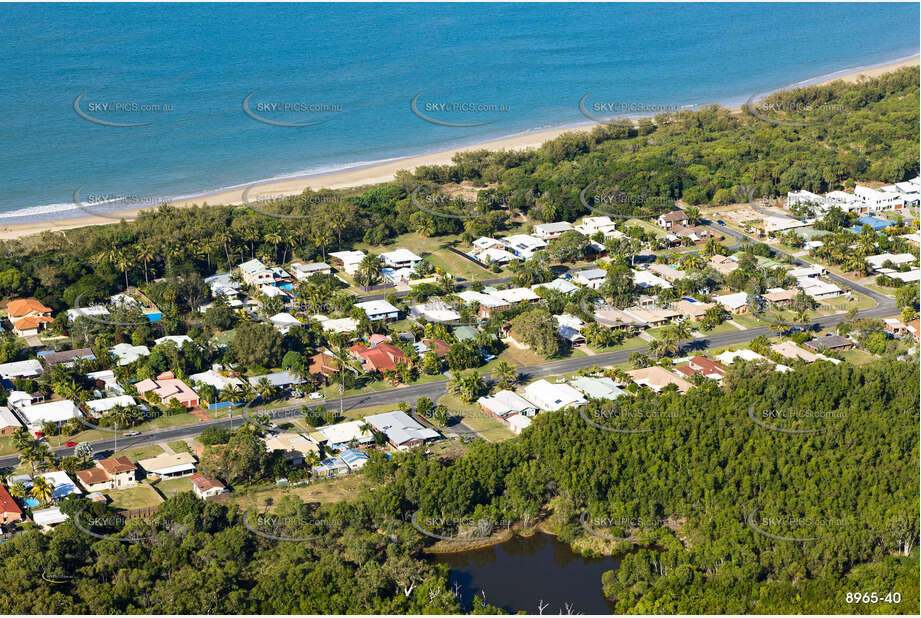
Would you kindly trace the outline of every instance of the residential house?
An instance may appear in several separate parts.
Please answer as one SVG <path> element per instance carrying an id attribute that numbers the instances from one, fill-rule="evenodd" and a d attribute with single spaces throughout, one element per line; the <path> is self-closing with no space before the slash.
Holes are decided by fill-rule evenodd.
<path id="1" fill-rule="evenodd" d="M 52 498 L 56 503 L 70 495 L 82 496 L 83 492 L 69 476 L 65 471 L 58 470 L 44 473 L 37 475 L 45 479 L 52 488 Z"/>
<path id="2" fill-rule="evenodd" d="M 605 239 L 612 238 L 623 238 L 624 234 L 616 230 L 616 223 L 608 216 L 596 216 L 594 217 L 587 217 L 583 218 L 581 225 L 575 226 L 575 229 L 587 236 L 592 236 L 598 232 L 602 233 Z"/>
<path id="3" fill-rule="evenodd" d="M 635 328 L 645 329 L 648 325 L 644 322 L 625 312 L 619 309 L 605 305 L 596 308 L 593 315 L 596 322 L 603 327 L 619 330 L 631 330 Z"/>
<path id="4" fill-rule="evenodd" d="M 138 382 L 135 386 L 139 394 L 154 393 L 166 406 L 171 401 L 175 400 L 188 409 L 198 407 L 200 402 L 199 397 L 195 391 L 180 379 L 175 378 L 171 371 L 159 374 L 156 379 L 146 379 Z M 189 376 L 194 380 L 196 376 Z"/>
<path id="5" fill-rule="evenodd" d="M 346 318 L 332 319 L 320 314 L 312 315 L 312 319 L 319 322 L 322 329 L 327 332 L 346 333 L 354 332 L 358 327 L 358 323 L 352 318 Z"/>
<path id="6" fill-rule="evenodd" d="M 83 486 L 90 492 L 104 491 L 131 487 L 136 484 L 135 474 L 136 470 L 135 466 L 128 457 L 127 456 L 112 457 L 96 461 L 96 467 L 78 471 L 77 476 Z"/>
<path id="7" fill-rule="evenodd" d="M 532 424 L 531 418 L 520 414 L 510 415 L 507 419 L 505 419 L 509 429 L 514 435 L 519 435 Z"/>
<path id="8" fill-rule="evenodd" d="M 195 473 L 195 467 L 196 461 L 194 456 L 190 453 L 183 452 L 181 453 L 164 453 L 155 457 L 141 460 L 136 463 L 149 475 L 156 475 L 162 478 L 174 478 L 188 476 Z"/>
<path id="9" fill-rule="evenodd" d="M 673 321 L 677 318 L 681 317 L 681 314 L 670 309 L 659 308 L 652 306 L 647 307 L 633 306 L 623 310 L 623 313 L 629 316 L 636 322 L 653 328 L 665 325 Z"/>
<path id="10" fill-rule="evenodd" d="M 380 254 L 380 259 L 385 266 L 396 269 L 408 268 L 413 269 L 421 262 L 423 258 L 404 248 L 400 248 L 393 251 L 387 252 Z"/>
<path id="11" fill-rule="evenodd" d="M 675 369 L 686 377 L 696 374 L 700 374 L 710 379 L 721 381 L 726 371 L 725 367 L 718 362 L 714 361 L 702 356 L 696 356 L 691 358 L 687 365 L 679 367 Z"/>
<path id="12" fill-rule="evenodd" d="M 269 321 L 277 330 L 283 334 L 287 334 L 290 329 L 294 326 L 301 326 L 301 322 L 295 317 L 289 313 L 283 312 L 270 317 Z"/>
<path id="13" fill-rule="evenodd" d="M 20 522 L 23 518 L 23 512 L 14 499 L 3 485 L 0 485 L 0 524 L 4 525 L 8 525 Z"/>
<path id="14" fill-rule="evenodd" d="M 580 319 L 572 315 L 566 313 L 554 316 L 558 326 L 558 334 L 560 338 L 574 345 L 577 345 L 585 342 L 585 338 L 581 332 L 584 322 Z"/>
<path id="15" fill-rule="evenodd" d="M 520 234 L 506 237 L 502 239 L 509 251 L 521 259 L 528 259 L 533 256 L 536 252 L 546 247 L 548 243 L 542 239 L 527 235 Z"/>
<path id="16" fill-rule="evenodd" d="M 780 288 L 770 288 L 760 297 L 769 304 L 782 307 L 789 305 L 793 299 L 797 296 L 798 292 L 797 290 L 791 290 Z"/>
<path id="17" fill-rule="evenodd" d="M 221 370 L 221 365 L 215 365 L 212 369 L 202 372 L 190 375 L 189 380 L 193 383 L 207 384 L 220 391 L 235 387 L 244 387 L 244 382 L 236 371 L 228 370 Z"/>
<path id="18" fill-rule="evenodd" d="M 676 224 L 687 228 L 689 221 L 683 210 L 675 210 L 661 215 L 657 218 L 657 224 L 661 227 L 667 230 L 671 230 Z"/>
<path id="19" fill-rule="evenodd" d="M 728 257 L 716 254 L 710 257 L 707 263 L 707 265 L 723 276 L 727 275 L 738 267 L 737 262 Z"/>
<path id="20" fill-rule="evenodd" d="M 324 262 L 316 263 L 317 262 L 307 263 L 296 262 L 289 265 L 294 277 L 301 281 L 307 280 L 314 275 L 328 275 L 332 274 L 332 267 Z"/>
<path id="21" fill-rule="evenodd" d="M 509 306 L 524 303 L 535 303 L 540 301 L 540 297 L 529 288 L 520 287 L 516 288 L 511 288 L 503 290 L 489 289 L 485 290 L 486 294 L 503 302 L 508 304 Z"/>
<path id="22" fill-rule="evenodd" d="M 133 397 L 128 395 L 116 395 L 109 397 L 87 401 L 85 405 L 96 414 L 103 414 L 110 411 L 119 406 L 132 408 L 138 405 Z"/>
<path id="23" fill-rule="evenodd" d="M 860 185 L 856 185 L 854 189 L 854 196 L 861 201 L 860 213 L 877 213 L 889 210 L 902 210 L 905 201 L 901 194 L 897 192 L 888 192 L 874 189 Z"/>
<path id="24" fill-rule="evenodd" d="M 828 350 L 835 351 L 846 351 L 854 348 L 854 343 L 849 339 L 837 335 L 827 334 L 821 338 L 815 338 L 804 343 L 803 346 L 808 349 L 817 352 Z"/>
<path id="25" fill-rule="evenodd" d="M 151 355 L 148 347 L 141 345 L 135 346 L 128 343 L 121 343 L 112 347 L 109 351 L 111 355 L 117 359 L 117 365 L 122 366 L 127 365 L 137 361 L 141 358 Z"/>
<path id="26" fill-rule="evenodd" d="M 312 474 L 319 478 L 326 478 L 333 477 L 349 473 L 350 469 L 347 463 L 339 457 L 324 459 L 317 465 L 312 468 Z"/>
<path id="27" fill-rule="evenodd" d="M 93 382 L 93 388 L 104 393 L 114 394 L 112 395 L 124 394 L 124 388 L 119 384 L 113 370 L 101 370 L 103 371 L 92 372 L 85 375 L 86 379 Z"/>
<path id="28" fill-rule="evenodd" d="M 483 411 L 497 418 L 504 419 L 513 415 L 534 416 L 538 411 L 537 407 L 527 400 L 510 390 L 505 389 L 499 391 L 492 395 L 488 396 L 480 397 L 477 401 Z"/>
<path id="29" fill-rule="evenodd" d="M 404 353 L 401 349 L 394 345 L 389 343 L 380 343 L 372 348 L 368 348 L 363 345 L 357 344 L 350 347 L 349 350 L 350 354 L 358 360 L 362 361 L 364 369 L 370 372 L 382 372 L 390 370 L 395 370 L 400 363 L 406 364 L 409 362 Z"/>
<path id="30" fill-rule="evenodd" d="M 613 401 L 626 394 L 611 378 L 604 377 L 600 378 L 594 377 L 581 376 L 570 380 L 570 384 L 590 399 L 595 399 Z"/>
<path id="31" fill-rule="evenodd" d="M 791 341 L 782 341 L 782 342 L 770 345 L 770 349 L 774 352 L 786 358 L 793 360 L 801 360 L 808 364 L 820 359 L 821 356 L 807 351 L 801 348 Z"/>
<path id="32" fill-rule="evenodd" d="M 524 397 L 543 411 L 556 411 L 567 407 L 584 405 L 587 401 L 581 393 L 567 384 L 554 384 L 542 379 L 527 385 L 524 389 Z"/>
<path id="33" fill-rule="evenodd" d="M 643 270 L 633 270 L 633 276 L 634 284 L 643 289 L 658 287 L 664 289 L 670 289 L 673 287 L 671 283 L 649 271 Z"/>
<path id="34" fill-rule="evenodd" d="M 281 451 L 285 460 L 294 465 L 299 466 L 304 464 L 305 460 L 309 460 L 315 456 L 319 457 L 320 451 L 319 446 L 308 438 L 297 433 L 289 432 L 281 432 L 283 433 L 271 434 L 263 438 L 267 452 L 272 452 Z"/>
<path id="35" fill-rule="evenodd" d="M 917 318 L 906 323 L 906 326 L 917 344 L 921 339 L 921 319 Z"/>
<path id="36" fill-rule="evenodd" d="M 555 223 L 539 224 L 534 226 L 534 231 L 533 235 L 543 240 L 548 241 L 552 239 L 559 238 L 564 232 L 575 229 L 569 222 L 556 222 Z"/>
<path id="37" fill-rule="evenodd" d="M 687 277 L 687 273 L 675 267 L 663 264 L 654 263 L 649 265 L 648 269 L 653 273 L 663 278 L 672 283 L 676 281 Z"/>
<path id="38" fill-rule="evenodd" d="M 450 345 L 444 341 L 439 339 L 425 338 L 421 343 L 413 344 L 419 354 L 424 354 L 428 352 L 434 353 L 438 358 L 442 358 L 446 357 L 450 350 Z"/>
<path id="39" fill-rule="evenodd" d="M 538 288 L 544 288 L 549 290 L 553 290 L 562 294 L 568 296 L 578 291 L 579 287 L 562 278 L 558 278 L 546 283 L 542 283 L 533 285 L 529 288 L 537 294 Z"/>
<path id="40" fill-rule="evenodd" d="M 894 268 L 907 264 L 916 264 L 918 260 L 912 254 L 908 253 L 892 254 L 891 252 L 865 257 L 866 261 L 870 267 L 876 270 L 883 268 L 886 262 L 890 262 Z"/>
<path id="41" fill-rule="evenodd" d="M 809 266 L 792 269 L 786 274 L 795 279 L 811 278 L 814 277 L 823 276 L 828 273 L 825 268 L 817 264 L 812 264 Z"/>
<path id="42" fill-rule="evenodd" d="M 476 252 L 485 251 L 489 249 L 503 249 L 506 245 L 500 240 L 487 237 L 481 237 L 471 242 Z"/>
<path id="43" fill-rule="evenodd" d="M 244 282 L 248 285 L 258 287 L 264 285 L 274 286 L 275 282 L 275 274 L 273 270 L 258 259 L 252 259 L 242 263 L 238 267 L 241 272 Z"/>
<path id="44" fill-rule="evenodd" d="M 327 447 L 337 451 L 352 448 L 356 445 L 364 446 L 372 443 L 374 439 L 373 433 L 369 429 L 365 428 L 367 422 L 359 420 L 355 420 L 324 426 L 316 429 L 323 436 L 326 441 Z"/>
<path id="45" fill-rule="evenodd" d="M 395 320 L 399 318 L 399 309 L 383 299 L 363 302 L 357 303 L 355 306 L 363 310 L 371 321 L 382 321 Z"/>
<path id="46" fill-rule="evenodd" d="M 606 271 L 597 268 L 577 271 L 573 276 L 574 281 L 582 285 L 595 290 L 599 289 L 605 282 L 607 275 Z"/>
<path id="47" fill-rule="evenodd" d="M 339 454 L 339 458 L 347 465 L 350 471 L 355 471 L 361 469 L 371 458 L 365 453 L 357 449 L 348 449 L 343 451 Z"/>
<path id="48" fill-rule="evenodd" d="M 94 318 L 101 318 L 110 314 L 108 308 L 103 305 L 91 305 L 91 306 L 69 309 L 66 312 L 69 320 L 73 325 L 79 317 Z"/>
<path id="49" fill-rule="evenodd" d="M 465 290 L 456 295 L 466 303 L 476 303 L 478 306 L 478 315 L 482 318 L 488 318 L 496 313 L 500 313 L 507 310 L 511 307 L 511 303 L 486 293 L 469 290 Z"/>
<path id="50" fill-rule="evenodd" d="M 21 337 L 37 336 L 39 332 L 43 331 L 48 324 L 53 323 L 52 309 L 44 305 L 35 298 L 24 298 L 10 301 L 7 306 L 7 313 L 14 332 Z"/>
<path id="51" fill-rule="evenodd" d="M 12 362 L 0 364 L 0 378 L 7 380 L 11 380 L 23 378 L 35 378 L 41 375 L 43 371 L 42 365 L 39 360 L 31 359 L 29 360 Z"/>
<path id="52" fill-rule="evenodd" d="M 339 360 L 326 352 L 322 352 L 310 357 L 309 362 L 308 371 L 311 376 L 327 379 L 339 372 Z"/>
<path id="53" fill-rule="evenodd" d="M 264 380 L 270 385 L 275 388 L 282 389 L 289 389 L 297 385 L 303 384 L 304 380 L 296 375 L 289 371 L 281 371 L 250 377 L 247 379 L 250 385 L 257 388 Z"/>
<path id="54" fill-rule="evenodd" d="M 897 338 L 910 333 L 907 325 L 897 318 L 886 318 L 884 320 L 885 330 L 892 336 Z"/>
<path id="55" fill-rule="evenodd" d="M 82 416 L 80 410 L 72 400 L 59 400 L 46 403 L 22 405 L 27 402 L 15 406 L 11 400 L 10 404 L 23 418 L 30 431 L 40 430 L 45 423 L 51 423 L 61 426 Z"/>
<path id="56" fill-rule="evenodd" d="M 361 263 L 365 256 L 365 253 L 361 251 L 341 251 L 328 254 L 333 265 L 350 275 L 356 274 Z"/>
<path id="57" fill-rule="evenodd" d="M 456 321 L 460 320 L 461 315 L 448 304 L 438 299 L 432 299 L 423 304 L 418 304 L 411 307 L 411 315 L 414 317 L 424 319 L 430 322 L 439 323 Z"/>
<path id="58" fill-rule="evenodd" d="M 485 249 L 479 250 L 475 253 L 467 254 L 481 263 L 485 265 L 497 264 L 501 266 L 520 259 L 516 255 L 502 248 L 491 247 Z"/>
<path id="59" fill-rule="evenodd" d="M 746 361 L 756 361 L 754 360 L 768 361 L 765 357 L 753 351 L 745 349 L 734 351 L 727 351 L 715 356 L 716 360 L 725 365 L 732 365 L 736 359 L 740 359 Z"/>
<path id="60" fill-rule="evenodd" d="M 0 406 L 0 436 L 8 436 L 23 428 L 22 424 L 17 417 L 8 407 Z"/>
<path id="61" fill-rule="evenodd" d="M 675 375 L 666 369 L 660 366 L 654 366 L 626 372 L 636 384 L 647 387 L 657 393 L 661 391 L 668 385 L 673 384 L 677 387 L 680 393 L 686 393 L 693 385 L 685 380 Z"/>
<path id="62" fill-rule="evenodd" d="M 194 473 L 189 478 L 192 484 L 193 493 L 199 498 L 203 500 L 228 492 L 228 490 L 225 485 L 216 479 L 206 477 L 198 473 Z"/>
<path id="63" fill-rule="evenodd" d="M 722 306 L 725 310 L 731 314 L 736 315 L 749 312 L 747 292 L 741 292 L 719 296 L 714 297 L 715 302 Z"/>
<path id="64" fill-rule="evenodd" d="M 787 217 L 777 216 L 766 216 L 763 220 L 763 226 L 765 233 L 778 233 L 797 228 L 807 227 L 809 224 L 799 220 Z"/>
<path id="65" fill-rule="evenodd" d="M 391 445 L 401 451 L 420 445 L 427 441 L 440 438 L 440 434 L 433 429 L 425 427 L 400 410 L 391 412 L 366 416 L 364 420 L 377 431 L 383 433 Z"/>
<path id="66" fill-rule="evenodd" d="M 32 521 L 43 530 L 50 530 L 53 526 L 67 521 L 70 518 L 62 512 L 60 508 L 55 506 L 50 508 L 32 511 Z"/>
<path id="67" fill-rule="evenodd" d="M 59 364 L 69 368 L 74 366 L 77 360 L 96 360 L 95 354 L 88 348 L 82 348 L 80 349 L 46 353 L 44 354 L 39 353 L 39 358 L 44 362 L 47 367 L 52 367 Z"/>
<path id="68" fill-rule="evenodd" d="M 834 284 L 815 278 L 802 278 L 797 280 L 797 285 L 801 288 L 806 295 L 811 297 L 816 300 L 820 300 L 840 296 L 846 293 L 841 288 Z"/>
<path id="69" fill-rule="evenodd" d="M 689 321 L 696 322 L 703 318 L 707 310 L 715 306 L 715 304 L 683 299 L 672 303 L 669 308 L 676 312 Z"/>

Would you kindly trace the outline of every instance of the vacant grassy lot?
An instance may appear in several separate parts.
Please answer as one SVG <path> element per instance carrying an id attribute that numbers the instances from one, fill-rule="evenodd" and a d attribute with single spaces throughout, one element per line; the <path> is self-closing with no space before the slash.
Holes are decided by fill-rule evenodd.
<path id="1" fill-rule="evenodd" d="M 858 366 L 867 364 L 872 362 L 877 359 L 875 356 L 863 350 L 855 349 L 854 349 L 841 352 L 842 357 L 848 362 Z"/>
<path id="2" fill-rule="evenodd" d="M 258 491 L 251 490 L 231 493 L 226 499 L 226 503 L 238 504 L 242 509 L 256 508 L 261 509 L 270 504 L 276 504 L 286 496 L 295 496 L 306 502 L 345 502 L 356 499 L 364 489 L 372 488 L 372 483 L 362 475 L 354 473 L 337 478 L 312 482 L 308 485 L 296 487 L 274 487 Z"/>
<path id="3" fill-rule="evenodd" d="M 139 460 L 155 457 L 164 453 L 163 448 L 155 444 L 147 445 L 122 449 L 116 452 L 116 456 L 127 456 L 132 462 L 136 462 Z"/>
<path id="4" fill-rule="evenodd" d="M 485 439 L 491 442 L 497 442 L 514 437 L 514 435 L 503 422 L 483 412 L 477 404 L 466 404 L 453 395 L 446 395 L 439 399 L 438 403 L 446 406 L 453 414 L 461 417 L 465 425 L 477 432 Z"/>
<path id="5" fill-rule="evenodd" d="M 156 487 L 159 492 L 168 499 L 180 493 L 188 491 L 192 491 L 192 484 L 189 477 L 180 477 L 182 478 L 169 479 L 165 479 L 158 482 Z"/>
<path id="6" fill-rule="evenodd" d="M 110 506 L 114 508 L 131 509 L 145 508 L 155 506 L 161 503 L 163 500 L 159 494 L 150 486 L 146 484 L 141 484 L 135 487 L 118 490 L 112 490 L 104 493 L 111 499 Z"/>
<path id="7" fill-rule="evenodd" d="M 188 444 L 185 440 L 178 440 L 173 442 L 169 442 L 168 445 L 174 452 L 179 453 L 187 452 L 191 454 L 192 450 Z"/>

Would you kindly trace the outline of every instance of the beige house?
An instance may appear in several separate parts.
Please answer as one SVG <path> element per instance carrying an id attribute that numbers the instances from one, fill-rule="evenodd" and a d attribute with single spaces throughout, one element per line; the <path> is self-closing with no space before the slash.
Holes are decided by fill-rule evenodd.
<path id="1" fill-rule="evenodd" d="M 119 456 L 96 461 L 96 467 L 91 469 L 78 471 L 77 476 L 81 483 L 90 493 L 136 486 L 136 479 L 135 475 L 136 469 L 135 465 L 125 456 Z"/>
<path id="2" fill-rule="evenodd" d="M 653 366 L 647 368 L 639 369 L 626 372 L 629 377 L 638 385 L 647 387 L 657 393 L 670 384 L 675 384 L 681 394 L 685 393 L 693 387 L 693 385 L 664 368 L 659 366 Z"/>
<path id="3" fill-rule="evenodd" d="M 707 310 L 716 305 L 710 303 L 696 302 L 692 302 L 682 299 L 671 304 L 671 309 L 690 321 L 698 321 L 703 318 Z"/>
<path id="4" fill-rule="evenodd" d="M 719 255 L 714 255 L 708 260 L 707 265 L 712 268 L 724 277 L 737 268 L 738 268 L 738 264 L 736 262 L 725 256 Z"/>

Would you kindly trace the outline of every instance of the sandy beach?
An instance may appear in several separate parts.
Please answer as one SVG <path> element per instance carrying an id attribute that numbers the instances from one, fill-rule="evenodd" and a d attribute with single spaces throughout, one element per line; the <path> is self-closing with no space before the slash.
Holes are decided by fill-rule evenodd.
<path id="1" fill-rule="evenodd" d="M 594 123 L 583 126 L 579 126 L 527 133 L 456 149 L 405 158 L 371 166 L 344 170 L 327 174 L 263 183 L 253 189 L 252 198 L 269 195 L 275 196 L 297 194 L 307 189 L 342 189 L 391 181 L 398 170 L 413 170 L 419 166 L 448 164 L 456 153 L 483 149 L 495 151 L 534 148 L 565 133 L 592 130 Z M 110 217 L 89 216 L 50 221 L 7 225 L 0 228 L 0 239 L 7 240 L 48 231 L 60 231 L 92 225 L 112 224 L 118 216 L 130 219 L 138 214 L 140 209 L 115 212 Z M 919 57 L 871 68 L 845 72 L 814 83 L 824 84 L 839 80 L 855 82 L 864 77 L 871 78 L 908 66 L 919 66 Z M 242 203 L 242 194 L 245 187 L 191 199 L 174 201 L 173 205 L 180 207 L 196 204 L 223 205 Z"/>

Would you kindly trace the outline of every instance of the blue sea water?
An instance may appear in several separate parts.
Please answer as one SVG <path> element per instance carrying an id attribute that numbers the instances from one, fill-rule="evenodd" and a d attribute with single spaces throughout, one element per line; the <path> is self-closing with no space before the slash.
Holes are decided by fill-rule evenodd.
<path id="1" fill-rule="evenodd" d="M 268 178 L 308 175 L 450 148 L 529 131 L 590 122 L 579 110 L 578 100 L 686 108 L 708 103 L 739 104 L 750 96 L 840 71 L 884 63 L 919 53 L 918 4 L 715 4 L 395 4 L 110 4 L 0 5 L 0 103 L 4 112 L 0 130 L 0 224 L 83 215 L 73 204 L 76 189 L 82 203 L 129 195 L 139 206 L 181 196 L 199 195 Z M 441 103 L 485 104 L 487 111 L 445 111 Z M 75 112 L 75 107 L 86 116 L 110 123 L 148 123 L 141 126 L 110 126 L 91 122 Z M 249 94 L 249 111 L 272 122 L 310 126 L 282 126 L 258 121 L 242 110 Z M 410 110 L 415 95 L 420 114 L 455 126 L 426 122 Z"/>

